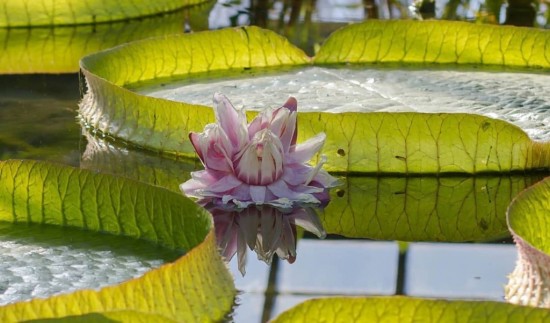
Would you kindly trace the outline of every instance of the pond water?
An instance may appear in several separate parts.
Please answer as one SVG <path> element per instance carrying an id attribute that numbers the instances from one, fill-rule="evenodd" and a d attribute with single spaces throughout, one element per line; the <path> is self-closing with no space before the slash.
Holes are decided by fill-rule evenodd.
<path id="1" fill-rule="evenodd" d="M 518 192 L 540 179 L 544 174 L 507 176 L 496 178 L 405 179 L 401 178 L 343 178 L 343 185 L 331 193 L 333 200 L 325 210 L 318 212 L 318 218 L 328 236 L 321 240 L 299 228 L 295 230 L 298 237 L 296 260 L 291 264 L 275 257 L 269 265 L 256 260 L 257 255 L 249 250 L 245 277 L 241 275 L 236 256 L 229 264 L 241 294 L 233 318 L 237 322 L 261 322 L 306 299 L 331 295 L 406 295 L 454 299 L 480 299 L 503 300 L 503 287 L 515 264 L 516 250 L 508 238 L 504 214 L 506 206 Z M 156 84 L 139 84 L 130 88 L 149 95 L 210 106 L 213 91 L 223 92 L 238 106 L 261 108 L 280 105 L 290 95 L 297 96 L 302 111 L 378 111 L 473 112 L 507 120 L 526 130 L 536 140 L 550 140 L 550 92 L 548 75 L 515 71 L 393 68 L 342 69 L 313 67 L 273 73 L 266 76 L 245 74 L 219 80 L 219 75 L 209 75 L 189 81 L 163 80 Z M 195 161 L 172 160 L 127 146 L 123 143 L 97 138 L 82 130 L 76 119 L 80 92 L 77 74 L 59 75 L 0 75 L 0 159 L 18 158 L 43 159 L 128 177 L 176 190 L 200 164 Z M 53 228 L 3 226 L 0 230 L 0 274 L 0 304 L 82 288 L 95 288 L 134 277 L 179 255 L 144 243 L 128 246 L 125 239 L 86 238 L 92 234 L 82 235 Z M 201 16 L 203 28 L 209 28 L 203 21 L 212 20 L 211 27 L 219 27 L 250 18 L 250 11 L 240 12 L 237 6 L 219 4 Z M 302 46 L 311 53 L 317 41 L 346 21 L 363 19 L 365 15 L 334 19 L 319 10 L 317 24 L 323 27 L 312 32 Z M 404 223 L 422 208 L 426 200 L 434 203 L 430 210 L 437 210 L 417 223 L 419 229 L 406 230 L 394 223 Z M 17 255 L 33 258 L 31 263 L 18 259 Z M 424 232 L 418 236 L 406 235 L 414 231 Z M 285 11 L 270 12 L 271 16 L 276 16 Z M 379 223 L 393 224 L 385 229 Z M 201 24 L 195 22 L 192 26 L 196 30 Z M 94 275 L 86 276 L 91 267 Z M 443 240 L 454 243 L 429 242 Z"/>

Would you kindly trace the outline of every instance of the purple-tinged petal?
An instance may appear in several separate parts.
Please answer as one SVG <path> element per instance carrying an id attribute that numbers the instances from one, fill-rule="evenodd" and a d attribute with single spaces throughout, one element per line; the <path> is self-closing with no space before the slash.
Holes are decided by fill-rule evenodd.
<path id="1" fill-rule="evenodd" d="M 327 136 L 323 133 L 320 133 L 315 136 L 302 143 L 295 146 L 295 150 L 289 154 L 288 159 L 289 163 L 304 163 L 310 160 L 322 147 Z"/>
<path id="2" fill-rule="evenodd" d="M 246 116 L 243 110 L 236 110 L 226 96 L 220 93 L 214 93 L 214 99 L 215 113 L 217 122 L 227 135 L 235 150 L 239 150 L 246 144 L 248 137 L 246 122 Z"/>
<path id="3" fill-rule="evenodd" d="M 248 137 L 250 141 L 259 131 L 260 131 L 269 127 L 269 122 L 271 119 L 272 112 L 273 110 L 269 108 L 268 109 L 262 110 L 252 121 L 248 126 Z"/>
<path id="4" fill-rule="evenodd" d="M 232 162 L 229 156 L 232 152 L 233 149 L 227 136 L 219 126 L 215 124 L 210 124 L 206 126 L 204 133 L 190 133 L 190 139 L 202 162 L 207 169 L 211 169 L 228 172 L 233 172 L 233 167 Z"/>
<path id="5" fill-rule="evenodd" d="M 288 165 L 284 168 L 284 172 L 282 178 L 287 184 L 296 186 L 305 183 L 309 175 L 312 168 L 311 166 L 302 164 L 291 164 L 293 165 Z"/>
<path id="6" fill-rule="evenodd" d="M 266 200 L 266 190 L 267 190 L 266 186 L 250 185 L 250 195 L 253 202 L 257 204 L 262 204 L 267 201 Z"/>
<path id="7" fill-rule="evenodd" d="M 294 121 L 292 135 L 290 143 L 290 147 L 296 146 L 298 128 L 297 127 L 297 122 L 296 118 L 297 114 L 297 100 L 293 97 L 289 97 L 289 99 L 282 106 L 290 110 L 294 116 Z"/>
<path id="8" fill-rule="evenodd" d="M 291 96 L 287 100 L 283 105 L 283 107 L 288 109 L 293 112 L 296 112 L 297 110 L 297 102 L 296 98 L 295 98 Z"/>
<path id="9" fill-rule="evenodd" d="M 273 133 L 279 137 L 281 142 L 282 142 L 284 151 L 287 153 L 289 152 L 291 147 L 295 145 L 297 131 L 296 127 L 296 123 L 297 113 L 289 110 L 283 107 L 282 107 L 273 111 L 273 116 L 269 128 Z"/>
<path id="10" fill-rule="evenodd" d="M 242 184 L 243 183 L 232 174 L 228 174 L 217 181 L 209 184 L 204 190 L 205 192 L 210 193 L 222 193 L 230 191 L 235 188 Z"/>

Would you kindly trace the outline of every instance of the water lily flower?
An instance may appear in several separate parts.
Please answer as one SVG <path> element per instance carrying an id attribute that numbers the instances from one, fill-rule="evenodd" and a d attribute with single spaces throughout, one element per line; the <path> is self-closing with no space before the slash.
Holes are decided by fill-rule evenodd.
<path id="1" fill-rule="evenodd" d="M 204 199 L 217 200 L 223 204 L 232 203 L 242 208 L 252 204 L 269 204 L 282 207 L 289 207 L 296 203 L 322 203 L 328 200 L 327 188 L 337 185 L 337 180 L 321 168 L 325 160 L 324 156 L 315 167 L 306 163 L 324 146 L 325 134 L 321 133 L 301 144 L 297 144 L 297 100 L 291 96 L 280 108 L 263 110 L 248 125 L 244 110 L 237 110 L 223 94 L 215 93 L 214 100 L 216 123 L 207 125 L 202 133 L 190 133 L 190 140 L 206 169 L 191 173 L 191 179 L 180 185 L 181 190 L 188 196 Z"/>
<path id="2" fill-rule="evenodd" d="M 270 264 L 275 254 L 280 258 L 292 263 L 296 260 L 296 249 L 297 237 L 296 226 L 299 226 L 321 238 L 325 238 L 326 234 L 313 207 L 298 207 L 287 209 L 278 208 L 268 205 L 253 205 L 244 209 L 227 205 L 219 205 L 210 203 L 205 206 L 213 215 L 217 242 L 222 254 L 228 262 L 237 254 L 239 270 L 244 277 L 247 260 L 247 247 L 257 253 L 258 259 Z"/>

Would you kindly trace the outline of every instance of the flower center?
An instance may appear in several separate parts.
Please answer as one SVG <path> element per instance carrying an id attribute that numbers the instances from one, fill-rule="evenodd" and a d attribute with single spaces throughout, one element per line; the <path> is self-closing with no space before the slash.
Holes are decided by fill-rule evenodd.
<path id="1" fill-rule="evenodd" d="M 234 161 L 235 171 L 237 178 L 250 185 L 268 185 L 279 179 L 283 173 L 283 165 L 284 155 L 282 143 L 279 138 L 268 129 L 263 129 L 254 135 L 250 143 L 244 147 L 242 151 L 238 153 Z"/>

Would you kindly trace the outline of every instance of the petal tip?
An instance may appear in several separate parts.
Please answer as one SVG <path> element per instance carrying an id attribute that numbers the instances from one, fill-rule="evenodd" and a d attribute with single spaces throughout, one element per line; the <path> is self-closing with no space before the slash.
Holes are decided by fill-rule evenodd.
<path id="1" fill-rule="evenodd" d="M 295 111 L 297 111 L 297 102 L 296 98 L 291 96 L 287 100 L 282 106 L 294 112 Z"/>

